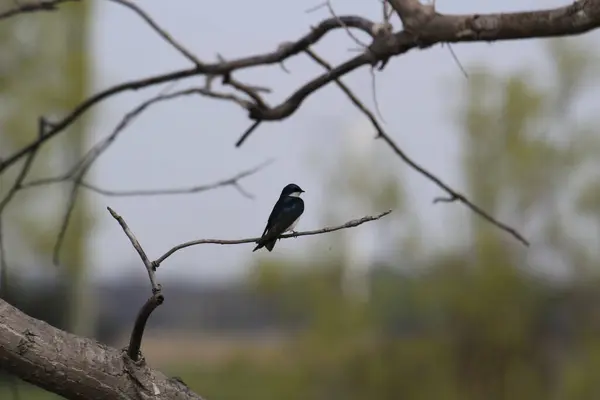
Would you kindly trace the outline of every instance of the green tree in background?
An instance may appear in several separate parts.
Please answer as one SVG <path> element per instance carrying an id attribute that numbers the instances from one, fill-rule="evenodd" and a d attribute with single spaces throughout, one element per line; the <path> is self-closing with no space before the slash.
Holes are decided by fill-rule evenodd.
<path id="1" fill-rule="evenodd" d="M 550 70 L 546 72 L 548 85 L 542 85 L 535 71 L 525 70 L 505 78 L 496 77 L 482 69 L 471 77 L 466 102 L 458 113 L 460 125 L 464 126 L 462 138 L 465 142 L 463 164 L 471 198 L 494 215 L 508 216 L 521 227 L 527 225 L 532 237 L 536 238 L 537 246 L 544 244 L 567 257 L 567 248 L 590 245 L 585 236 L 574 236 L 578 228 L 574 222 L 573 198 L 582 189 L 576 183 L 600 151 L 600 142 L 595 138 L 592 121 L 585 121 L 581 115 L 574 115 L 574 108 L 598 79 L 593 72 L 598 66 L 597 61 L 583 48 L 576 45 L 577 41 L 553 41 L 547 46 Z M 474 219 L 473 236 L 484 259 L 495 252 L 503 254 L 507 244 L 496 239 L 498 235 L 479 219 Z M 580 262 L 571 263 L 573 268 L 584 267 Z"/>
<path id="2" fill-rule="evenodd" d="M 461 215 L 460 219 L 469 218 L 471 228 L 461 248 L 430 248 L 413 227 L 403 185 L 392 163 L 387 164 L 384 156 L 375 156 L 367 177 L 354 156 L 341 157 L 325 185 L 336 202 L 324 201 L 320 204 L 335 204 L 335 209 L 325 211 L 325 219 L 336 221 L 349 211 L 341 199 L 353 199 L 353 208 L 367 212 L 394 207 L 394 225 L 409 226 L 406 233 L 398 233 L 395 226 L 378 231 L 395 251 L 386 253 L 386 259 L 371 260 L 368 298 L 359 300 L 343 293 L 344 273 L 349 261 L 345 254 L 352 245 L 347 235 L 335 235 L 335 246 L 320 242 L 305 260 L 267 260 L 254 267 L 249 283 L 278 306 L 291 335 L 279 355 L 259 363 L 250 355 L 242 354 L 236 359 L 214 367 L 173 367 L 193 387 L 219 399 L 333 399 L 546 400 L 597 399 L 600 394 L 600 325 L 594 311 L 599 303 L 596 255 L 584 233 L 597 233 L 596 221 L 578 225 L 583 216 L 595 214 L 600 203 L 584 170 L 600 153 L 591 122 L 572 112 L 594 81 L 595 60 L 570 41 L 552 41 L 547 48 L 549 70 L 544 82 L 530 69 L 503 76 L 481 69 L 463 83 L 464 97 L 456 113 L 464 149 L 460 163 L 469 196 L 494 215 L 528 227 L 537 243 L 529 254 L 472 214 Z M 568 271 L 559 279 L 546 279 L 553 268 Z"/>
<path id="3" fill-rule="evenodd" d="M 90 91 L 90 42 L 89 38 L 91 5 L 88 1 L 64 6 L 60 13 L 36 13 L 26 17 L 3 20 L 0 26 L 0 46 L 3 56 L 0 62 L 0 94 L 3 100 L 3 110 L 0 116 L 0 153 L 7 155 L 29 143 L 38 136 L 37 119 L 44 114 L 51 122 L 54 116 L 62 116 L 83 100 Z M 67 193 L 71 190 L 70 183 L 52 187 L 44 186 L 19 192 L 17 201 L 9 204 L 4 223 L 7 242 L 6 246 L 12 274 L 18 274 L 21 267 L 52 267 L 52 254 L 64 213 L 54 211 L 64 209 Z M 61 253 L 61 279 L 65 279 L 70 292 L 66 324 L 70 331 L 89 336 L 94 326 L 94 314 L 91 310 L 90 293 L 86 288 L 86 234 L 92 227 L 85 194 L 80 193 L 69 226 Z M 85 117 L 69 128 L 68 132 L 41 149 L 28 179 L 60 175 L 72 167 L 82 156 L 85 149 L 89 117 Z M 19 170 L 20 166 L 0 178 L 0 192 L 5 195 Z M 3 9 L 15 6 L 12 0 L 3 0 Z"/>

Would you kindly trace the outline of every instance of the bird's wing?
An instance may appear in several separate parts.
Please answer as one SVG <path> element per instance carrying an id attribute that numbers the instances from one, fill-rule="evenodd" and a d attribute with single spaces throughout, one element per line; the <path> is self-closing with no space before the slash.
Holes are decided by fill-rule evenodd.
<path id="1" fill-rule="evenodd" d="M 262 234 L 261 237 L 264 237 L 272 226 L 274 221 L 275 221 L 277 216 L 281 210 L 282 209 L 283 201 L 285 199 L 278 199 L 273 208 L 272 211 L 269 216 L 268 221 Z"/>
<path id="2" fill-rule="evenodd" d="M 295 197 L 288 197 L 279 200 L 274 207 L 264 232 L 262 238 L 268 237 L 271 239 L 280 235 L 300 217 L 304 210 L 304 203 L 302 199 Z"/>

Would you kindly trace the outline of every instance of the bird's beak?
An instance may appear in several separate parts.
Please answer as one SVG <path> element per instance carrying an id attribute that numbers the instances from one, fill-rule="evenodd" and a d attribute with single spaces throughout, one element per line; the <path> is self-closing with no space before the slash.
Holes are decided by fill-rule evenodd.
<path id="1" fill-rule="evenodd" d="M 301 189 L 300 191 L 301 193 L 305 193 L 305 191 Z"/>

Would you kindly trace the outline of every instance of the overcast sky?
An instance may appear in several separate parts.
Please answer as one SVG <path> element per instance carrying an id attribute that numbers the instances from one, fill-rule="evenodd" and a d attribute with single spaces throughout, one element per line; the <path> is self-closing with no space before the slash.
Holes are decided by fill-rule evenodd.
<path id="1" fill-rule="evenodd" d="M 241 184 L 257 197 L 253 201 L 243 197 L 231 187 L 194 195 L 162 197 L 112 198 L 93 196 L 92 206 L 98 217 L 97 229 L 89 236 L 90 261 L 94 276 L 105 277 L 145 273 L 138 257 L 119 227 L 104 209 L 108 205 L 124 216 L 152 259 L 177 243 L 200 238 L 235 239 L 260 235 L 272 206 L 284 185 L 293 181 L 305 189 L 306 209 L 298 230 L 319 228 L 326 205 L 320 202 L 323 178 L 313 159 L 336 159 L 344 149 L 344 141 L 368 139 L 374 134 L 362 116 L 333 84 L 311 96 L 289 120 L 263 124 L 239 150 L 233 144 L 250 123 L 245 112 L 233 104 L 193 96 L 158 105 L 135 121 L 95 166 L 91 180 L 108 189 L 144 189 L 185 186 L 222 179 L 274 157 L 276 163 Z M 458 147 L 456 127 L 451 118 L 451 109 L 457 102 L 462 75 L 447 49 L 438 46 L 424 51 L 414 51 L 393 60 L 377 78 L 377 96 L 388 132 L 410 155 L 461 190 L 455 166 Z M 215 61 L 217 52 L 228 59 L 273 50 L 282 42 L 298 38 L 328 15 L 326 8 L 309 14 L 304 11 L 320 2 L 311 0 L 297 1 L 265 0 L 243 1 L 147 0 L 138 3 L 168 32 L 204 61 Z M 95 91 L 129 80 L 189 67 L 189 62 L 157 36 L 148 26 L 128 10 L 110 2 L 95 2 L 93 46 L 95 58 Z M 324 238 L 309 237 L 279 242 L 274 253 L 252 252 L 252 245 L 223 246 L 205 245 L 186 249 L 172 256 L 161 268 L 161 278 L 225 279 L 246 271 L 253 259 L 300 253 L 304 247 Z M 543 73 L 544 58 L 540 40 L 456 45 L 452 46 L 465 68 L 481 62 L 502 73 L 527 64 L 538 65 Z M 286 62 L 290 75 L 279 67 L 259 68 L 235 75 L 239 79 L 274 89 L 268 100 L 275 105 L 321 70 L 303 55 Z M 428 227 L 428 242 L 443 245 L 454 233 L 442 219 L 443 206 L 431 206 L 431 199 L 440 194 L 434 186 L 396 160 L 397 171 L 409 178 L 411 196 Z M 161 90 L 163 86 L 113 97 L 96 109 L 91 142 L 108 135 L 126 112 Z M 437 0 L 439 12 L 460 13 L 504 12 L 565 5 L 567 0 L 526 1 L 522 0 Z M 342 30 L 326 37 L 316 50 L 334 64 L 357 54 L 348 50 L 357 46 Z M 332 2 L 338 15 L 355 14 L 376 19 L 380 16 L 380 1 L 338 0 Z M 366 67 L 344 79 L 372 108 L 371 77 Z M 181 89 L 203 82 L 197 78 L 180 82 L 174 89 Z M 339 223 L 365 214 L 359 208 Z M 380 155 L 393 158 L 392 153 L 381 148 Z"/>

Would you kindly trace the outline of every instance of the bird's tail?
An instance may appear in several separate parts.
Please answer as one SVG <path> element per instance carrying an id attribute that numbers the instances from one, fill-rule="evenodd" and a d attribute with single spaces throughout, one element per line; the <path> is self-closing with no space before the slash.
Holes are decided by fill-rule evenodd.
<path id="1" fill-rule="evenodd" d="M 277 238 L 267 241 L 259 241 L 257 245 L 254 249 L 253 252 L 263 247 L 264 247 L 270 252 L 272 251 L 275 246 L 275 244 L 277 240 Z"/>

